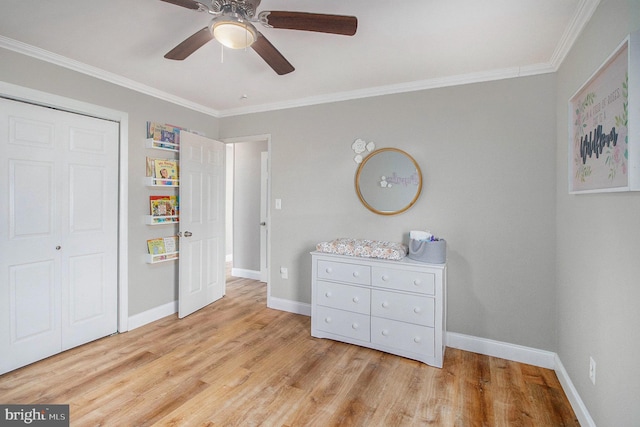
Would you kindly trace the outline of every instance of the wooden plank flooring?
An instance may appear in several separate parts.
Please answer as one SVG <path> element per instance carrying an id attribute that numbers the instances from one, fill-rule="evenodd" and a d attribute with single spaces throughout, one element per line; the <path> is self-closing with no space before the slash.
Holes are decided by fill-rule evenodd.
<path id="1" fill-rule="evenodd" d="M 553 371 L 454 349 L 447 349 L 443 369 L 438 369 L 407 359 L 351 345 L 311 337 L 309 317 L 267 309 L 265 285 L 253 280 L 230 278 L 225 298 L 180 321 L 175 314 L 127 333 L 105 338 L 0 376 L 0 403 L 38 404 L 70 404 L 72 426 L 424 426 L 575 426 L 579 425 Z"/>

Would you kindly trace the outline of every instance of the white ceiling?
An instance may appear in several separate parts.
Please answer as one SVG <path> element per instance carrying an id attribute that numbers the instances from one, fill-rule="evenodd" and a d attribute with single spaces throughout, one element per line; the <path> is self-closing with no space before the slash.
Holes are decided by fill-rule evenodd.
<path id="1" fill-rule="evenodd" d="M 280 77 L 251 49 L 237 51 L 223 48 L 215 41 L 211 41 L 184 61 L 166 60 L 163 55 L 209 22 L 212 16 L 156 0 L 0 0 L 0 46 L 43 59 L 199 110 L 217 117 L 338 100 L 549 72 L 555 71 L 573 42 L 598 5 L 599 0 L 365 0 L 263 0 L 258 10 L 284 10 L 351 15 L 358 17 L 358 32 L 352 37 L 280 29 L 258 28 L 297 69 L 292 73 Z"/>

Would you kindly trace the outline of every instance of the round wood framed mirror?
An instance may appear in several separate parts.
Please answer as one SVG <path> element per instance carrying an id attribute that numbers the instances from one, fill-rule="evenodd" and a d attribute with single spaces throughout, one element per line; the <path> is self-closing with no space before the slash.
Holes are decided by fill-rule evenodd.
<path id="1" fill-rule="evenodd" d="M 407 210 L 415 204 L 420 195 L 422 187 L 422 175 L 419 165 L 410 155 L 403 151 L 395 148 L 383 148 L 375 151 L 365 158 L 359 166 L 356 174 L 355 185 L 358 196 L 364 206 L 373 212 L 382 215 L 393 215 L 401 213 Z"/>

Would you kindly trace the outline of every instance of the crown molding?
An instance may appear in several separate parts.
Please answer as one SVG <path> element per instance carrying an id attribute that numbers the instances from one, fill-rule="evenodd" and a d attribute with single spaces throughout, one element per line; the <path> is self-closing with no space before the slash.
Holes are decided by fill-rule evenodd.
<path id="1" fill-rule="evenodd" d="M 51 52 L 4 36 L 0 36 L 0 47 L 9 50 L 78 72 L 123 87 L 181 106 L 215 117 L 220 117 L 220 112 L 216 110 L 170 94 L 127 78 L 118 75 Z"/>
<path id="2" fill-rule="evenodd" d="M 303 98 L 295 100 L 223 110 L 220 113 L 220 117 L 229 117 L 247 114 L 294 108 L 373 97 L 411 92 L 492 81 L 550 73 L 556 71 L 551 64 L 538 64 L 529 66 L 510 68 L 438 78 L 424 80 L 376 87 L 359 90 L 341 92 L 312 97 Z"/>
<path id="3" fill-rule="evenodd" d="M 555 71 L 557 71 L 581 32 L 590 20 L 600 3 L 600 0 L 582 0 L 580 3 L 572 20 L 562 36 L 552 56 L 550 61 Z"/>
<path id="4" fill-rule="evenodd" d="M 124 77 L 6 37 L 0 35 L 0 47 L 10 50 L 109 82 L 153 97 L 218 118 L 228 117 L 336 102 L 440 88 L 493 81 L 556 72 L 582 30 L 589 21 L 601 0 L 581 0 L 573 19 L 561 38 L 548 63 L 543 63 L 525 66 L 423 80 L 351 91 L 347 91 L 286 101 L 222 110 L 218 110 L 198 104 Z"/>

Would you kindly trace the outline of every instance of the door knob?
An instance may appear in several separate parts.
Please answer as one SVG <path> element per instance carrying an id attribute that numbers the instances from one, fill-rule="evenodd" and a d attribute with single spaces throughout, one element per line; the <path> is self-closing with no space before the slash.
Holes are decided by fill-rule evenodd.
<path id="1" fill-rule="evenodd" d="M 261 222 L 260 225 L 262 226 L 266 226 L 266 222 Z"/>
<path id="2" fill-rule="evenodd" d="M 184 234 L 185 237 L 189 237 L 193 235 L 192 234 L 190 231 L 185 231 Z"/>
<path id="3" fill-rule="evenodd" d="M 61 246 L 56 246 L 55 249 L 57 250 L 61 250 Z"/>

